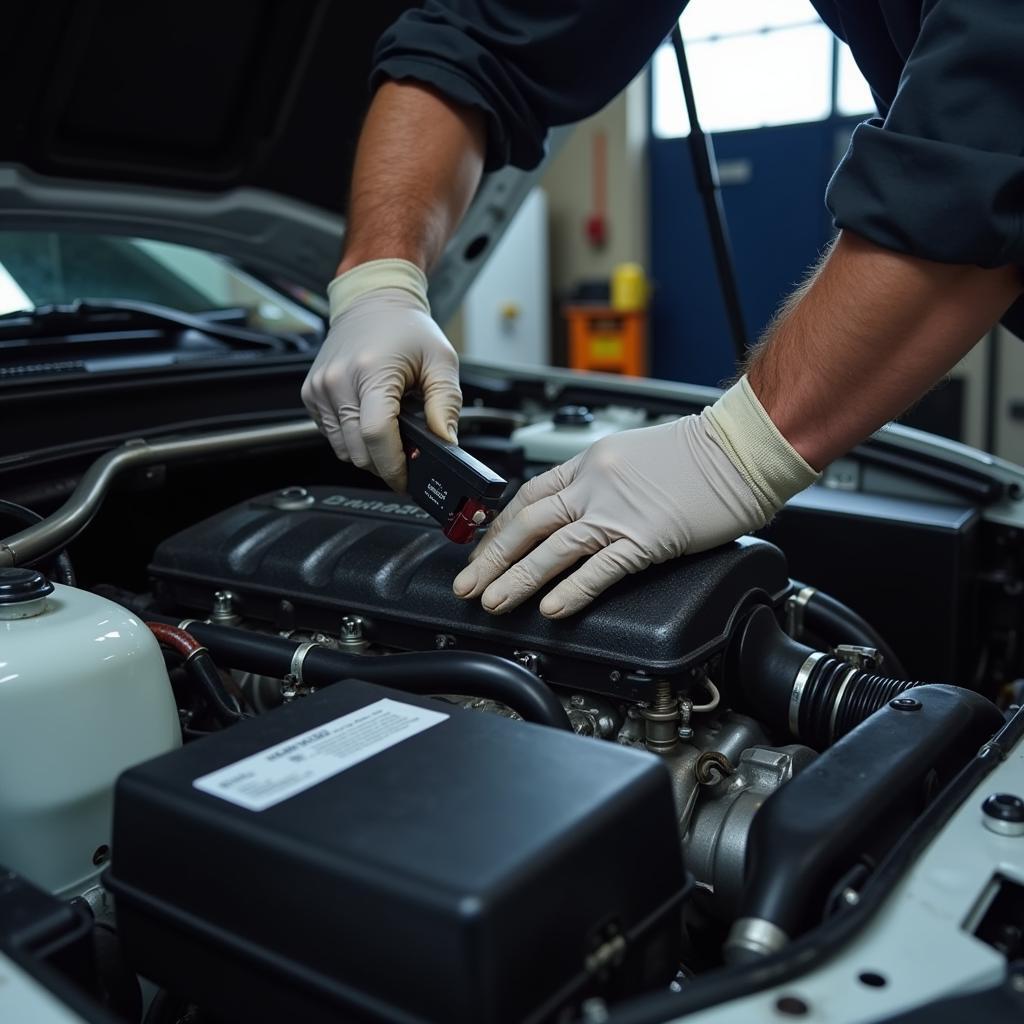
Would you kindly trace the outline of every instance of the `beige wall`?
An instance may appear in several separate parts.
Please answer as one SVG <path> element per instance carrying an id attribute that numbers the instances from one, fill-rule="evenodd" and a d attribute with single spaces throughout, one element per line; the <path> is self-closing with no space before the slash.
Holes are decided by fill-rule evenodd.
<path id="1" fill-rule="evenodd" d="M 999 346 L 999 371 L 995 397 L 997 418 L 996 439 L 996 454 L 1020 465 L 1024 465 L 1024 421 L 1010 417 L 1010 409 L 1013 402 L 1024 399 L 1024 341 L 1000 325 L 995 331 Z"/>
<path id="2" fill-rule="evenodd" d="M 624 261 L 638 261 L 649 271 L 646 144 L 648 135 L 647 82 L 645 71 L 603 110 L 578 125 L 542 177 L 540 184 L 548 196 L 551 294 L 559 297 L 578 281 L 609 277 L 614 265 Z M 607 173 L 607 245 L 594 250 L 585 239 L 585 223 L 592 210 L 592 151 L 594 134 L 602 130 L 606 133 Z M 457 350 L 462 351 L 464 332 L 462 309 L 444 327 Z"/>
<path id="3" fill-rule="evenodd" d="M 953 370 L 950 376 L 962 378 L 965 386 L 965 407 L 963 440 L 971 446 L 986 450 L 988 358 L 991 346 L 997 345 L 998 372 L 994 397 L 996 417 L 995 446 L 994 454 L 1024 466 L 1024 421 L 1011 417 L 1011 404 L 1024 398 L 1024 343 L 1004 327 L 997 325 Z"/>
<path id="4" fill-rule="evenodd" d="M 548 195 L 552 289 L 559 294 L 580 279 L 607 278 L 617 262 L 638 261 L 648 268 L 646 139 L 648 134 L 646 76 L 642 74 L 602 111 L 578 125 L 542 178 L 541 184 Z M 603 130 L 607 136 L 607 244 L 601 249 L 593 249 L 585 238 L 585 223 L 592 210 L 592 156 L 594 135 Z"/>

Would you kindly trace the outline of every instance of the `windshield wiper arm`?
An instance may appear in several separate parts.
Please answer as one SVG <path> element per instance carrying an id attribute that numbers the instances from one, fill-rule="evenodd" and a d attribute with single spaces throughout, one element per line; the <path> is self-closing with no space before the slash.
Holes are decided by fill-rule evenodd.
<path id="1" fill-rule="evenodd" d="M 48 338 L 90 330 L 98 333 L 153 328 L 197 331 L 234 349 L 263 349 L 271 351 L 294 351 L 303 347 L 297 339 L 284 335 L 280 336 L 207 319 L 157 304 L 132 300 L 102 300 L 76 299 L 70 303 L 38 306 L 34 311 L 19 311 L 0 315 L 0 336 L 41 337 Z"/>

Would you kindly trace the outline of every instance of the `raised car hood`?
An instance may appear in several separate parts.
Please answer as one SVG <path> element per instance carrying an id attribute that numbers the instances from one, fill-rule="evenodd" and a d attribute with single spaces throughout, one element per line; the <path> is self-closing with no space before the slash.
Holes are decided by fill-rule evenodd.
<path id="1" fill-rule="evenodd" d="M 307 288 L 322 289 L 337 264 L 350 166 L 359 129 L 369 98 L 367 83 L 374 43 L 382 31 L 412 3 L 390 0 L 361 3 L 338 0 L 178 0 L 172 3 L 141 4 L 128 0 L 67 0 L 43 4 L 17 0 L 6 6 L 0 44 L 0 78 L 7 114 L 0 137 L 0 228 L 76 228 L 157 238 L 221 252 L 252 267 L 284 275 Z M 483 230 L 491 247 L 533 178 L 510 170 L 487 180 L 477 207 L 499 205 L 483 223 L 471 216 L 453 250 L 460 251 Z M 437 300 L 446 306 L 466 287 L 465 273 L 442 266 Z"/>

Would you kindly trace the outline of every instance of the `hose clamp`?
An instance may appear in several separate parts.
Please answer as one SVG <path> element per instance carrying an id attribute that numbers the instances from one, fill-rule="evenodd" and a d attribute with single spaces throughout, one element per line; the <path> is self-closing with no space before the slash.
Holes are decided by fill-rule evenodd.
<path id="1" fill-rule="evenodd" d="M 187 632 L 189 628 L 193 623 L 206 624 L 201 620 L 193 618 L 187 618 L 182 620 L 178 623 L 176 628 Z"/>
<path id="2" fill-rule="evenodd" d="M 809 655 L 796 675 L 790 696 L 788 722 L 791 734 L 796 738 L 799 734 L 799 716 L 800 706 L 804 690 L 818 662 L 827 656 L 824 652 L 816 651 Z"/>
<path id="3" fill-rule="evenodd" d="M 804 586 L 799 592 L 787 598 L 785 603 L 786 623 L 786 632 L 794 639 L 798 639 L 803 634 L 804 626 L 804 615 L 806 607 L 809 602 L 817 592 L 816 588 L 809 586 Z"/>
<path id="4" fill-rule="evenodd" d="M 300 685 L 304 684 L 303 673 L 303 667 L 305 659 L 309 653 L 314 648 L 320 647 L 323 645 L 314 641 L 308 641 L 298 645 L 292 655 L 290 665 L 288 676 L 288 680 L 296 684 Z"/>
<path id="5" fill-rule="evenodd" d="M 855 665 L 850 668 L 844 678 L 832 703 L 832 708 L 830 717 L 829 736 L 830 742 L 834 742 L 836 737 L 835 734 L 838 714 L 841 707 L 846 690 L 853 679 L 861 670 Z"/>

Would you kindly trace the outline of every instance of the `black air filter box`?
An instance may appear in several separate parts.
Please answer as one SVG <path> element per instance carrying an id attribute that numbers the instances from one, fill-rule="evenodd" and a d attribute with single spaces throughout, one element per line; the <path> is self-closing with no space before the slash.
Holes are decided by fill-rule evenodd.
<path id="1" fill-rule="evenodd" d="M 208 614 L 216 590 L 229 589 L 240 597 L 244 616 L 278 626 L 336 633 L 342 615 L 362 616 L 367 638 L 386 647 L 407 650 L 434 649 L 440 636 L 453 638 L 458 647 L 511 657 L 522 649 L 537 653 L 545 679 L 632 699 L 649 699 L 650 676 L 677 677 L 722 649 L 736 611 L 755 590 L 765 599 L 779 604 L 790 588 L 786 561 L 780 550 L 767 542 L 746 538 L 711 551 L 665 563 L 619 582 L 578 616 L 554 622 L 541 616 L 534 599 L 508 615 L 491 616 L 477 603 L 457 599 L 451 582 L 467 561 L 466 548 L 449 543 L 429 515 L 393 494 L 314 487 L 266 495 L 227 510 L 166 540 L 157 548 L 150 569 L 161 604 L 171 613 Z"/>
<path id="2" fill-rule="evenodd" d="M 346 681 L 127 771 L 117 782 L 112 865 L 105 878 L 116 900 L 120 933 L 140 973 L 207 1008 L 219 1020 L 253 1023 L 383 1021 L 491 1024 L 544 1020 L 592 988 L 601 991 L 601 965 L 621 964 L 608 983 L 627 991 L 669 983 L 674 973 L 684 879 L 669 774 L 653 755 L 358 682 Z"/>

